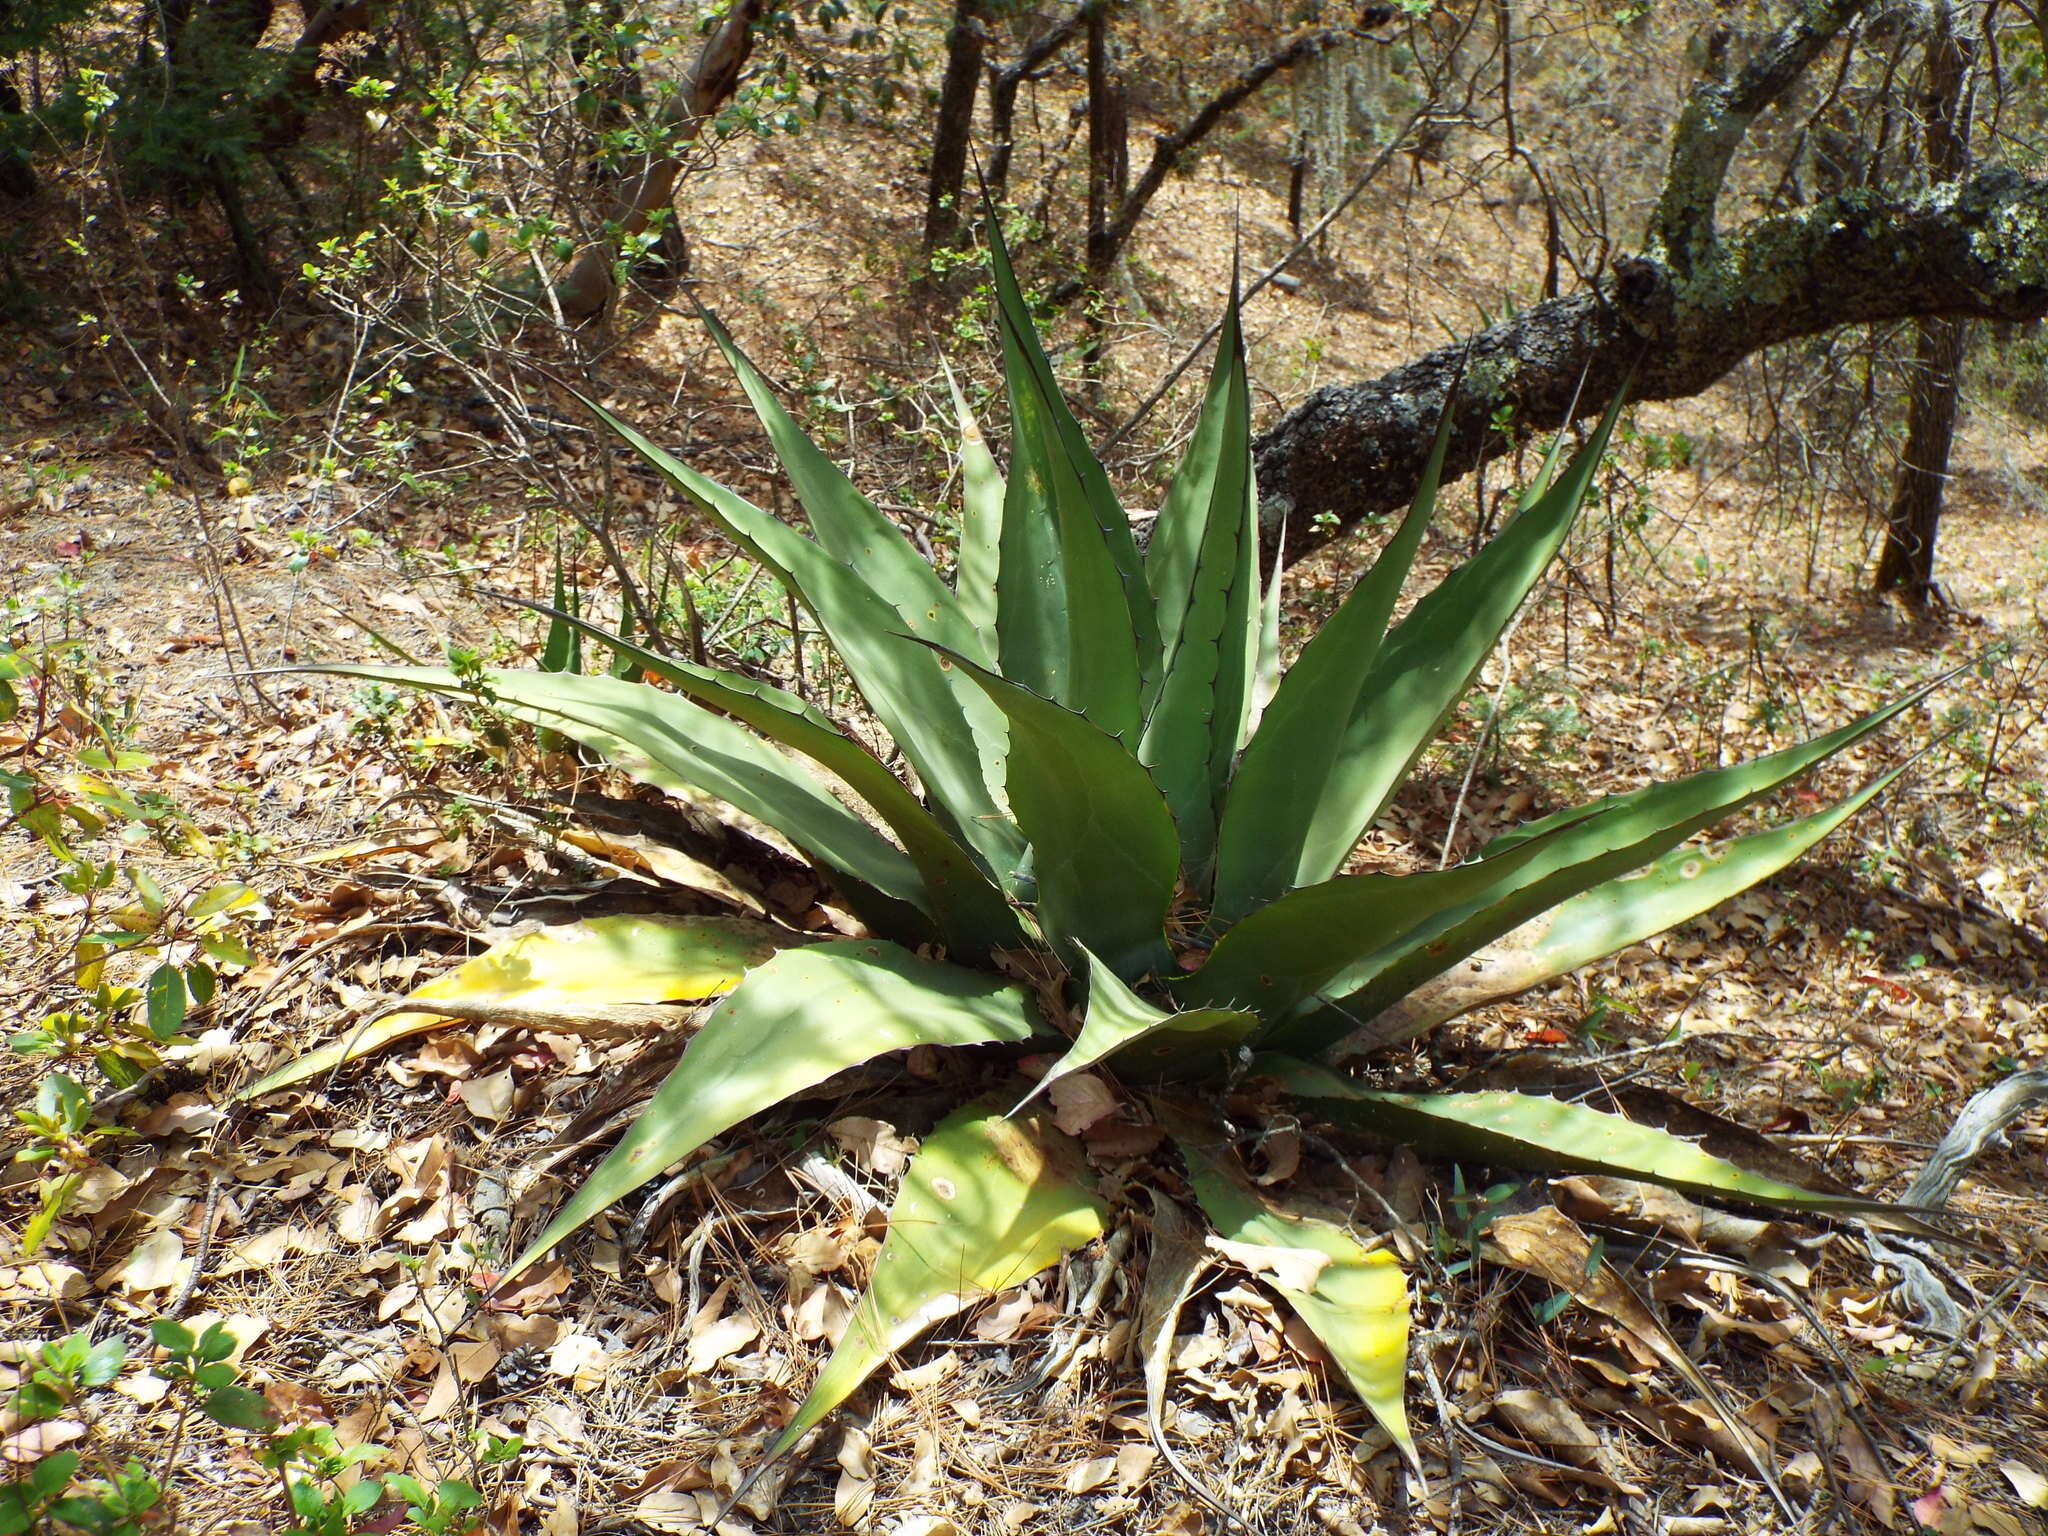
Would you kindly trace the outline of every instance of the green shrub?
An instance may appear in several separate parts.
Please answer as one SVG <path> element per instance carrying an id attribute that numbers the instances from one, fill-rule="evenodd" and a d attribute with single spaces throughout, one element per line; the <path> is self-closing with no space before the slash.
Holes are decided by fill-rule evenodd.
<path id="1" fill-rule="evenodd" d="M 1103 1231 L 1108 1214 L 1077 1144 L 1032 1100 L 1084 1068 L 1103 1067 L 1171 1138 L 1212 1227 L 1267 1271 L 1412 1463 L 1402 1397 L 1408 1305 L 1396 1260 L 1251 1183 L 1216 1101 L 1223 1084 L 1262 1081 L 1329 1121 L 1488 1164 L 1605 1171 L 1752 1202 L 1813 1210 L 1860 1206 L 1752 1174 L 1664 1133 L 1547 1096 L 1376 1092 L 1314 1060 L 1402 1039 L 1657 933 L 1781 868 L 1871 800 L 1887 778 L 1804 820 L 1702 846 L 1689 840 L 1873 732 L 1921 695 L 1759 760 L 1593 801 L 1498 836 L 1468 863 L 1417 874 L 1343 873 L 1354 847 L 1404 781 L 1560 548 L 1598 467 L 1620 404 L 1562 468 L 1557 449 L 1501 534 L 1389 626 L 1435 504 L 1447 428 L 1412 509 L 1375 563 L 1283 677 L 1278 663 L 1278 574 L 1262 579 L 1249 440 L 1249 393 L 1234 301 L 1197 428 L 1142 555 L 1105 474 L 1063 401 L 995 230 L 989 231 L 1013 428 L 1005 478 L 963 410 L 963 533 L 951 586 L 803 434 L 716 321 L 706 319 L 756 409 L 809 517 L 807 538 L 605 414 L 610 425 L 802 603 L 914 773 L 916 789 L 798 697 L 740 675 L 659 655 L 557 610 L 555 617 L 667 686 L 559 671 L 329 670 L 471 698 L 574 739 L 649 785 L 709 793 L 774 826 L 814 859 L 876 936 L 823 942 L 790 934 L 776 953 L 735 959 L 732 932 L 689 921 L 601 920 L 486 956 L 426 988 L 416 1001 L 653 1002 L 729 990 L 637 1123 L 512 1269 L 513 1274 L 712 1137 L 864 1060 L 916 1045 L 1060 1048 L 1037 1087 L 999 1089 L 944 1118 L 910 1164 L 856 1318 L 772 1452 L 791 1447 L 893 1351 L 971 1298 L 1022 1280 Z M 264 1093 L 342 1059 L 330 1050 L 279 1071 L 250 1091 Z M 858 811 L 793 759 L 806 758 L 863 805 Z M 370 1043 L 433 1021 L 423 1012 Z"/>

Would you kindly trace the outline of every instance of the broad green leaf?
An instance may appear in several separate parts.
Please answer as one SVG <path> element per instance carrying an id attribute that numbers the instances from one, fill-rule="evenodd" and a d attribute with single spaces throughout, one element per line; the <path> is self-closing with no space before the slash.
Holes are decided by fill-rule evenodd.
<path id="1" fill-rule="evenodd" d="M 1253 1013 L 1224 1009 L 1203 1009 L 1167 1013 L 1141 998 L 1093 954 L 1088 952 L 1089 988 L 1082 1028 L 1068 1049 L 1026 1098 L 1028 1102 L 1061 1078 L 1114 1056 L 1114 1067 L 1140 1075 L 1160 1075 L 1201 1061 L 1212 1065 L 1228 1057 L 1257 1030 L 1259 1020 Z"/>
<path id="2" fill-rule="evenodd" d="M 1322 1343 L 1375 1419 L 1385 1428 L 1411 1466 L 1420 1469 L 1403 1402 L 1409 1310 L 1405 1278 L 1391 1252 L 1369 1252 L 1336 1223 L 1284 1210 L 1253 1188 L 1220 1128 L 1206 1128 L 1206 1134 L 1189 1134 L 1188 1122 L 1175 1115 L 1168 1123 L 1186 1159 L 1195 1193 L 1220 1237 L 1240 1250 L 1231 1256 L 1245 1260 L 1242 1248 L 1303 1252 L 1325 1260 L 1307 1287 L 1282 1282 L 1296 1267 L 1281 1260 L 1266 1278 Z"/>
<path id="3" fill-rule="evenodd" d="M 931 899 L 916 864 L 831 793 L 823 782 L 745 728 L 681 696 L 603 675 L 577 677 L 534 672 L 489 671 L 483 675 L 484 703 L 509 715 L 553 728 L 593 749 L 638 780 L 668 790 L 698 788 L 769 824 L 817 859 L 895 901 L 929 912 Z M 332 666 L 307 669 L 385 681 L 470 699 L 478 696 L 472 685 L 441 669 Z"/>
<path id="4" fill-rule="evenodd" d="M 1218 833 L 1215 917 L 1219 924 L 1233 923 L 1264 902 L 1326 876 L 1305 873 L 1321 864 L 1306 842 L 1324 792 L 1338 770 L 1349 723 L 1372 676 L 1392 614 L 1433 514 L 1453 416 L 1448 397 L 1410 510 L 1373 565 L 1279 681 L 1231 778 Z"/>
<path id="5" fill-rule="evenodd" d="M 923 878 L 929 910 L 950 947 L 963 957 L 1022 942 L 1016 918 L 999 890 L 911 792 L 861 744 L 848 737 L 815 708 L 796 695 L 743 675 L 660 655 L 566 613 L 555 616 L 632 660 L 638 670 L 668 680 L 681 694 L 744 723 L 780 745 L 808 757 L 833 774 L 869 804 L 902 845 Z M 523 606 L 539 607 L 522 599 L 512 598 Z"/>
<path id="6" fill-rule="evenodd" d="M 1255 734 L 1282 680 L 1280 635 L 1282 580 L 1285 570 L 1285 523 L 1283 518 L 1276 546 L 1273 567 L 1268 576 L 1260 607 L 1252 692 L 1238 748 L 1241 754 Z"/>
<path id="7" fill-rule="evenodd" d="M 982 972 L 924 959 L 892 943 L 850 939 L 785 950 L 755 969 L 709 1016 L 637 1122 L 506 1275 L 508 1281 L 597 1214 L 731 1127 L 853 1066 L 885 1053 L 922 1044 L 943 1046 L 1025 1041 L 1041 1028 L 1025 991 Z"/>
<path id="8" fill-rule="evenodd" d="M 973 688 L 943 669 L 936 653 L 903 637 L 928 637 L 935 621 L 921 624 L 893 609 L 861 576 L 802 535 L 656 446 L 630 425 L 592 405 L 604 422 L 779 579 L 812 613 L 863 696 L 990 874 L 1008 886 L 1023 854 L 1023 841 L 991 786 L 1000 782 L 1001 718 Z"/>
<path id="9" fill-rule="evenodd" d="M 1000 537 L 1002 582 L 997 615 L 1001 672 L 1019 684 L 1078 711 L 1111 735 L 1135 745 L 1145 702 L 1156 692 L 1160 649 L 1156 619 L 1127 518 L 1062 395 L 1014 275 L 1000 230 L 990 218 L 988 232 L 1005 374 L 1012 414 L 1011 460 Z"/>
<path id="10" fill-rule="evenodd" d="M 1108 1213 L 1077 1146 L 1041 1114 L 1006 1118 L 998 1107 L 978 1103 L 955 1112 L 923 1139 L 890 1212 L 888 1232 L 870 1280 L 835 1350 L 767 1456 L 773 1462 L 850 1395 L 881 1363 L 935 1323 L 990 1295 L 1022 1282 L 1103 1233 Z"/>
<path id="11" fill-rule="evenodd" d="M 1250 410 L 1237 295 L 1232 291 L 1202 412 L 1157 520 L 1145 556 L 1147 578 L 1156 607 L 1162 652 L 1160 687 L 1145 721 L 1138 753 L 1164 793 L 1180 833 L 1183 865 L 1191 886 L 1205 889 L 1214 851 L 1218 808 L 1245 730 L 1255 687 L 1263 612 L 1259 585 L 1255 497 L 1251 475 Z"/>
<path id="12" fill-rule="evenodd" d="M 1740 1167 L 1664 1131 L 1599 1110 L 1541 1095 L 1507 1092 L 1415 1094 L 1367 1089 L 1322 1067 L 1276 1055 L 1262 1055 L 1251 1069 L 1295 1097 L 1313 1100 L 1320 1111 L 1339 1123 L 1427 1153 L 1538 1172 L 1590 1172 L 1658 1183 L 1692 1194 L 1797 1210 L 1845 1212 L 1889 1210 L 1885 1202 L 1803 1189 Z"/>
<path id="13" fill-rule="evenodd" d="M 187 1010 L 188 996 L 183 976 L 178 967 L 170 964 L 160 964 L 152 970 L 145 983 L 145 1016 L 150 1033 L 158 1041 L 166 1040 L 183 1026 Z"/>
<path id="14" fill-rule="evenodd" d="M 1171 965 L 1163 928 L 1177 885 L 1179 855 L 1173 820 L 1157 786 L 1128 748 L 1081 715 L 956 656 L 952 663 L 985 690 L 1010 721 L 1007 794 L 1018 823 L 1031 843 L 1038 894 L 1037 912 L 1047 936 L 1078 971 L 1083 947 L 1129 979 Z"/>
<path id="15" fill-rule="evenodd" d="M 1343 1017 L 1365 1021 L 1347 1029 L 1343 1044 L 1348 1053 L 1363 1053 L 1419 1036 L 1449 1019 L 1547 983 L 1698 916 L 1783 869 L 1868 804 L 1905 770 L 1898 768 L 1833 807 L 1785 825 L 1703 846 L 1681 845 L 1643 868 L 1589 889 L 1516 928 L 1457 965 L 1368 1016 L 1365 1002 L 1345 998 L 1334 1005 Z"/>
<path id="16" fill-rule="evenodd" d="M 388 1015 L 354 1031 L 340 1043 L 296 1058 L 235 1095 L 246 1101 L 325 1074 L 401 1038 L 446 1026 L 448 1018 L 431 1011 L 434 1001 L 481 1005 L 504 1003 L 567 1013 L 582 1005 L 651 1004 L 705 999 L 731 990 L 748 971 L 784 947 L 809 940 L 770 925 L 737 918 L 615 915 L 546 928 L 505 941 L 416 989 L 405 999 L 420 1009 Z"/>
<path id="17" fill-rule="evenodd" d="M 698 314 L 742 385 L 806 513 L 818 545 L 834 560 L 858 572 L 867 585 L 898 614 L 901 628 L 990 665 L 994 654 L 983 650 L 980 631 L 966 617 L 932 565 L 815 444 L 782 407 L 769 384 L 714 315 L 700 306 Z"/>
<path id="18" fill-rule="evenodd" d="M 1430 921 L 1365 950 L 1356 961 L 1322 986 L 1326 996 L 1347 998 L 1346 1009 L 1278 1031 L 1271 1039 L 1292 1051 L 1319 1052 L 1354 1027 L 1354 1018 L 1368 1018 L 1528 920 L 1582 893 L 1636 870 L 1874 732 L 1939 684 L 1940 679 L 1858 720 L 1802 744 L 1743 763 L 1611 797 L 1544 818 L 1488 845 L 1477 862 L 1514 861 L 1513 876 L 1456 910 L 1437 912 Z M 1527 853 L 1533 845 L 1542 851 L 1532 860 Z"/>
<path id="19" fill-rule="evenodd" d="M 1544 495 L 1515 516 L 1480 553 L 1454 570 L 1389 632 L 1345 726 L 1328 779 L 1319 788 L 1290 886 L 1324 880 L 1340 869 L 1365 828 L 1377 817 L 1476 676 L 1503 631 L 1554 559 L 1592 482 L 1627 394 L 1623 389 L 1588 442 Z"/>
<path id="20" fill-rule="evenodd" d="M 998 651 L 997 617 L 1001 530 L 1006 492 L 1005 482 L 968 403 L 949 367 L 945 375 L 953 399 L 960 429 L 961 524 L 956 575 L 956 599 L 964 616 L 982 633 L 983 655 L 995 656 Z"/>

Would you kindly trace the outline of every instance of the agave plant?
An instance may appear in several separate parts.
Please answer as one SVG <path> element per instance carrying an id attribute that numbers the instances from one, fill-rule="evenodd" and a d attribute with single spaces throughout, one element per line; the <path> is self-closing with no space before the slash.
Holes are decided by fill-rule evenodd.
<path id="1" fill-rule="evenodd" d="M 1155 1196 L 1182 1226 L 1190 1196 L 1228 1252 L 1270 1279 L 1412 1463 L 1402 1392 L 1409 1303 L 1395 1257 L 1249 1180 L 1216 1105 L 1217 1086 L 1263 1079 L 1321 1121 L 1487 1164 L 1651 1178 L 1699 1194 L 1809 1210 L 1863 1205 L 1752 1173 L 1659 1130 L 1539 1094 L 1394 1092 L 1369 1088 L 1328 1065 L 1341 1053 L 1385 1046 L 1654 935 L 1780 869 L 1872 800 L 1884 777 L 1818 814 L 1712 843 L 1694 839 L 1909 708 L 1917 693 L 1796 748 L 1564 810 L 1495 838 L 1465 863 L 1411 874 L 1349 870 L 1354 848 L 1399 789 L 1559 550 L 1603 458 L 1620 402 L 1562 468 L 1556 447 L 1499 536 L 1390 623 L 1436 505 L 1444 431 L 1412 508 L 1339 608 L 1282 675 L 1277 572 L 1261 573 L 1245 362 L 1233 298 L 1197 426 L 1143 549 L 1059 390 L 997 232 L 988 234 L 1012 430 L 1005 476 L 962 405 L 960 549 L 951 585 L 800 429 L 717 321 L 705 316 L 795 486 L 811 531 L 786 525 L 600 410 L 607 424 L 804 605 L 909 770 L 900 778 L 857 737 L 796 696 L 735 672 L 674 659 L 558 609 L 557 624 L 610 647 L 632 676 L 577 674 L 552 645 L 553 671 L 331 670 L 470 698 L 574 740 L 647 785 L 710 794 L 779 831 L 826 875 L 872 936 L 829 941 L 703 919 L 606 919 L 524 939 L 440 979 L 353 1050 L 433 1022 L 435 1002 L 644 1002 L 723 994 L 637 1122 L 519 1259 L 515 1275 L 608 1207 L 724 1132 L 860 1063 L 913 1046 L 986 1047 L 981 1096 L 929 1131 L 905 1174 L 873 1273 L 850 1327 L 771 1452 L 780 1454 L 847 1397 L 887 1355 L 969 1301 L 1023 1280 L 1104 1231 L 1112 1215 L 1078 1145 L 1034 1098 L 1084 1068 L 1125 1091 L 1127 1110 L 1166 1129 L 1186 1175 Z M 340 1061 L 340 1050 L 305 1059 L 256 1085 L 261 1093 Z M 1004 1077 L 1028 1051 L 1057 1054 L 1036 1085 Z"/>

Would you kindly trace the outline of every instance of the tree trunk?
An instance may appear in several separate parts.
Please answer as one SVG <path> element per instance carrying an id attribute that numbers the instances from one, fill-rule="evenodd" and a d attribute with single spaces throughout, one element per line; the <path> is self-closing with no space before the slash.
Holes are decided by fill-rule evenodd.
<path id="1" fill-rule="evenodd" d="M 601 316 L 609 307 L 615 288 L 612 269 L 617 257 L 617 242 L 643 232 L 657 211 L 670 207 L 681 161 L 672 151 L 697 137 L 706 122 L 734 92 L 751 51 L 755 26 L 778 0 L 735 0 L 715 29 L 708 35 L 673 101 L 668 153 L 643 155 L 639 167 L 614 188 L 614 201 L 601 236 L 576 255 L 556 281 L 555 297 L 565 321 L 576 326 Z"/>
<path id="2" fill-rule="evenodd" d="M 1960 371 L 1966 328 L 1960 319 L 1925 317 L 1916 326 L 1916 366 L 1909 385 L 1906 443 L 1886 520 L 1885 541 L 1873 582 L 1877 592 L 1896 592 L 1909 607 L 1922 610 L 1941 596 L 1934 580 L 1934 553 L 1959 405 Z M 1952 0 L 1934 0 L 1927 51 L 1924 113 L 1927 166 L 1935 183 L 1953 182 L 1968 170 L 1971 109 L 1968 82 L 1975 59 L 1971 40 L 1958 29 Z"/>
<path id="3" fill-rule="evenodd" d="M 1015 100 L 1021 84 L 1045 66 L 1086 24 L 1093 0 L 1085 0 L 1063 20 L 1030 44 L 1012 64 L 991 70 L 989 91 L 991 152 L 985 179 L 990 197 L 999 201 L 1005 196 L 1014 147 Z"/>
<path id="4" fill-rule="evenodd" d="M 1381 25 L 1395 14 L 1393 6 L 1375 5 L 1362 9 L 1355 27 L 1307 31 L 1247 68 L 1178 127 L 1156 137 L 1150 161 L 1134 185 L 1128 185 L 1127 133 L 1121 119 L 1121 94 L 1116 117 L 1107 119 L 1114 124 L 1119 187 L 1114 198 L 1106 201 L 1098 218 L 1095 169 L 1093 34 L 1090 70 L 1091 134 L 1090 214 L 1086 276 L 1066 278 L 1052 288 L 1047 302 L 1056 307 L 1068 304 L 1088 287 L 1100 287 L 1130 239 L 1150 202 L 1181 158 L 1238 107 L 1276 75 L 1360 36 L 1361 29 Z"/>
<path id="5" fill-rule="evenodd" d="M 1940 597 L 1933 578 L 1935 547 L 1959 402 L 1958 376 L 1963 350 L 1965 323 L 1952 318 L 1926 318 L 1917 323 L 1916 365 L 1909 386 L 1907 437 L 1893 496 L 1886 513 L 1886 537 L 1873 584 L 1878 592 L 1897 592 L 1910 607 L 1923 608 Z"/>
<path id="6" fill-rule="evenodd" d="M 1122 204 L 1128 184 L 1128 125 L 1123 88 L 1112 67 L 1109 48 L 1107 0 L 1092 7 L 1087 24 L 1087 99 L 1089 122 L 1089 146 L 1085 261 L 1088 286 L 1099 289 L 1105 284 L 1118 252 L 1111 233 L 1111 213 Z"/>
<path id="7" fill-rule="evenodd" d="M 35 194 L 37 182 L 26 147 L 25 134 L 28 124 L 23 103 L 11 81 L 0 77 L 0 196 L 13 201 L 26 201 Z M 16 137 L 18 132 L 24 136 L 20 142 Z"/>
<path id="8" fill-rule="evenodd" d="M 965 171 L 987 39 L 989 14 L 986 0 L 957 0 L 953 23 L 947 38 L 947 58 L 939 95 L 932 145 L 923 250 L 928 253 L 956 243 L 961 229 Z"/>

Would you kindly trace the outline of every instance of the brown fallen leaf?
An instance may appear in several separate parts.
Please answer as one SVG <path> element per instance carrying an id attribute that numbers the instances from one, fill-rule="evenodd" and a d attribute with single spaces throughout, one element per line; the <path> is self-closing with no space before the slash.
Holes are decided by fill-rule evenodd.
<path id="1" fill-rule="evenodd" d="M 1330 1255 L 1315 1250 L 1277 1247 L 1237 1242 L 1212 1234 L 1206 1238 L 1208 1247 L 1253 1273 L 1269 1275 L 1282 1289 L 1306 1293 L 1313 1290 L 1319 1277 L 1332 1261 Z"/>
<path id="2" fill-rule="evenodd" d="M 86 1431 L 83 1425 L 67 1419 L 54 1419 L 31 1425 L 0 1439 L 0 1461 L 15 1465 L 28 1465 L 51 1455 L 84 1435 Z"/>
<path id="3" fill-rule="evenodd" d="M 861 1170 L 890 1178 L 900 1176 L 917 1146 L 916 1140 L 899 1136 L 893 1126 L 880 1120 L 861 1116 L 846 1116 L 832 1122 L 825 1128 L 843 1150 L 852 1156 Z"/>
<path id="4" fill-rule="evenodd" d="M 1518 1389 L 1496 1393 L 1492 1403 L 1493 1412 L 1526 1441 L 1545 1448 L 1556 1458 L 1580 1467 L 1592 1467 L 1598 1459 L 1599 1437 L 1568 1402 L 1534 1390 Z"/>
<path id="5" fill-rule="evenodd" d="M 1677 1344 L 1645 1304 L 1598 1255 L 1589 1237 L 1555 1206 L 1500 1216 L 1489 1224 L 1483 1249 L 1490 1260 L 1534 1275 L 1586 1306 L 1618 1322 L 1662 1363 L 1714 1405 L 1741 1457 L 1772 1490 L 1789 1519 L 1795 1515 L 1777 1480 L 1768 1449 L 1747 1424 L 1721 1406 L 1722 1395 Z"/>
<path id="6" fill-rule="evenodd" d="M 1104 1082 L 1092 1073 L 1078 1072 L 1057 1080 L 1048 1091 L 1054 1110 L 1055 1123 L 1068 1135 L 1076 1137 L 1113 1114 L 1119 1106 L 1117 1098 Z"/>
<path id="7" fill-rule="evenodd" d="M 1831 1448 L 1835 1458 L 1845 1468 L 1844 1482 L 1850 1495 L 1863 1505 L 1887 1529 L 1897 1528 L 1897 1498 L 1882 1457 L 1840 1402 L 1837 1388 L 1827 1387 L 1815 1392 L 1808 1409 L 1817 1437 Z"/>

